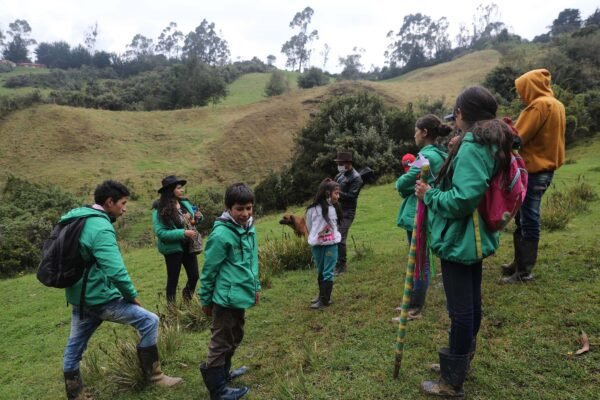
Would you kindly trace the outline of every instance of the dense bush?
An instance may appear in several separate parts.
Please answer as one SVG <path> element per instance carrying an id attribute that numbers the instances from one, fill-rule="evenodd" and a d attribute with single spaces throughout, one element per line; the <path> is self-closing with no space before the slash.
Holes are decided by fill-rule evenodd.
<path id="1" fill-rule="evenodd" d="M 329 83 L 329 76 L 320 69 L 315 67 L 313 67 L 307 70 L 306 70 L 298 77 L 297 81 L 299 88 L 311 88 L 317 86 L 321 86 L 325 85 Z"/>
<path id="2" fill-rule="evenodd" d="M 39 186 L 11 176 L 6 181 L 0 200 L 0 277 L 9 277 L 17 274 L 35 269 L 39 263 L 40 249 L 43 242 L 48 236 L 53 226 L 57 221 L 61 214 L 76 206 L 77 202 L 74 197 L 54 186 Z"/>
<path id="3" fill-rule="evenodd" d="M 37 104 L 40 104 L 44 102 L 43 98 L 40 92 L 36 90 L 30 93 L 25 94 L 21 95 L 5 96 L 0 96 L 0 117 L 14 111 L 27 108 Z"/>
<path id="4" fill-rule="evenodd" d="M 200 209 L 204 216 L 203 222 L 197 226 L 198 230 L 205 236 L 209 234 L 217 217 L 221 215 L 225 207 L 224 204 L 224 192 L 222 189 L 208 188 L 201 188 L 199 192 L 195 193 L 190 196 L 190 201 Z"/>
<path id="5" fill-rule="evenodd" d="M 415 117 L 411 104 L 403 111 L 385 106 L 380 97 L 364 92 L 356 93 L 332 98 L 322 105 L 320 111 L 301 131 L 296 138 L 296 145 L 290 166 L 281 171 L 272 173 L 256 187 L 257 202 L 263 212 L 275 209 L 282 209 L 291 204 L 298 204 L 310 198 L 314 193 L 318 184 L 323 178 L 336 176 L 337 171 L 333 160 L 338 149 L 353 149 L 354 167 L 359 170 L 366 165 L 375 170 L 377 176 L 389 173 L 398 173 L 400 169 L 399 157 L 406 152 L 416 150 L 413 140 Z"/>
<path id="6" fill-rule="evenodd" d="M 288 90 L 289 90 L 289 83 L 283 72 L 279 70 L 274 70 L 271 74 L 270 78 L 265 87 L 265 94 L 267 97 L 276 96 L 282 94 Z"/>

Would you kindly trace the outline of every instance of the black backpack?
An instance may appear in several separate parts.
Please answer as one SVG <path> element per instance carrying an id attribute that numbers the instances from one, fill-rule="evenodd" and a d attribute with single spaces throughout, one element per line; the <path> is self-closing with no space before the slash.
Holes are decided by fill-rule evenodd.
<path id="1" fill-rule="evenodd" d="M 81 293 L 80 309 L 83 309 L 85 297 L 85 291 L 90 267 L 94 262 L 89 263 L 83 260 L 79 250 L 79 240 L 87 218 L 96 216 L 96 214 L 82 217 L 75 218 L 66 222 L 60 222 L 55 225 L 50 236 L 43 244 L 41 260 L 38 268 L 37 275 L 38 280 L 45 286 L 59 288 L 66 288 L 72 286 L 84 277 Z"/>

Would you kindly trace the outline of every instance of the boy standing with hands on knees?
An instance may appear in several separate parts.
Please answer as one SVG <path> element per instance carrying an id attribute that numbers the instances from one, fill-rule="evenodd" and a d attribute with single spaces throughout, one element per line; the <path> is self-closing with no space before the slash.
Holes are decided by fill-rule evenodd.
<path id="1" fill-rule="evenodd" d="M 207 361 L 200 365 L 201 374 L 212 400 L 223 399 L 238 399 L 248 392 L 248 387 L 232 388 L 227 386 L 230 381 L 246 372 L 246 366 L 231 371 L 231 360 L 244 335 L 245 310 L 259 303 L 260 291 L 258 264 L 258 250 L 257 239 L 252 216 L 253 212 L 254 194 L 248 186 L 242 183 L 236 183 L 227 188 L 225 195 L 226 210 L 216 221 L 205 247 L 205 259 L 200 281 L 199 297 L 204 314 L 213 318 L 211 329 L 212 335 L 208 348 Z"/>

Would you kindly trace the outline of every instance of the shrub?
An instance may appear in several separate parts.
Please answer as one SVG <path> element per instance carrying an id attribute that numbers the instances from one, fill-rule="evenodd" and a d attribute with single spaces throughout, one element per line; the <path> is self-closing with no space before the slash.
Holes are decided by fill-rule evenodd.
<path id="1" fill-rule="evenodd" d="M 544 197 L 544 202 L 542 206 L 541 219 L 542 228 L 552 231 L 564 229 L 572 218 L 577 214 L 588 210 L 588 203 L 597 199 L 597 194 L 591 185 L 584 181 L 580 176 L 578 182 L 573 186 L 561 191 L 555 190 Z"/>
<path id="2" fill-rule="evenodd" d="M 317 86 L 321 86 L 325 85 L 329 83 L 329 77 L 323 70 L 313 67 L 307 70 L 306 70 L 298 77 L 297 81 L 299 88 L 311 88 Z"/>
<path id="3" fill-rule="evenodd" d="M 270 78 L 265 87 L 265 95 L 268 97 L 274 96 L 282 94 L 288 90 L 289 90 L 289 83 L 283 72 L 279 70 L 274 70 L 271 74 Z"/>
<path id="4" fill-rule="evenodd" d="M 190 196 L 190 201 L 200 209 L 204 216 L 203 221 L 196 227 L 202 235 L 208 235 L 212 229 L 214 222 L 222 213 L 225 207 L 224 204 L 224 191 L 220 189 L 210 188 L 201 188 L 199 192 Z"/>
<path id="5" fill-rule="evenodd" d="M 8 277 L 25 272 L 34 270 L 39 264 L 41 246 L 50 233 L 53 226 L 57 221 L 60 215 L 78 204 L 73 196 L 55 187 L 37 185 L 10 175 L 5 184 L 0 202 L 0 277 Z"/>

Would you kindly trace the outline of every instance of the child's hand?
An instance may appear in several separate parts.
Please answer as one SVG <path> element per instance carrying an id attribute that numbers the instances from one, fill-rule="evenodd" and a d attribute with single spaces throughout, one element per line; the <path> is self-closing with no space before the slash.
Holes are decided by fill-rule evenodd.
<path id="1" fill-rule="evenodd" d="M 210 306 L 202 306 L 202 310 L 205 315 L 209 317 L 212 317 L 212 305 L 208 305 Z"/>
<path id="2" fill-rule="evenodd" d="M 198 209 L 195 214 L 195 219 L 198 220 L 202 218 L 202 214 Z"/>
<path id="3" fill-rule="evenodd" d="M 195 239 L 198 234 L 199 233 L 195 230 L 185 230 L 184 232 L 184 236 L 191 239 Z"/>
<path id="4" fill-rule="evenodd" d="M 424 196 L 427 191 L 431 189 L 431 188 L 427 183 L 420 181 L 419 180 L 415 186 L 415 193 L 416 197 L 423 201 L 424 197 Z"/>

